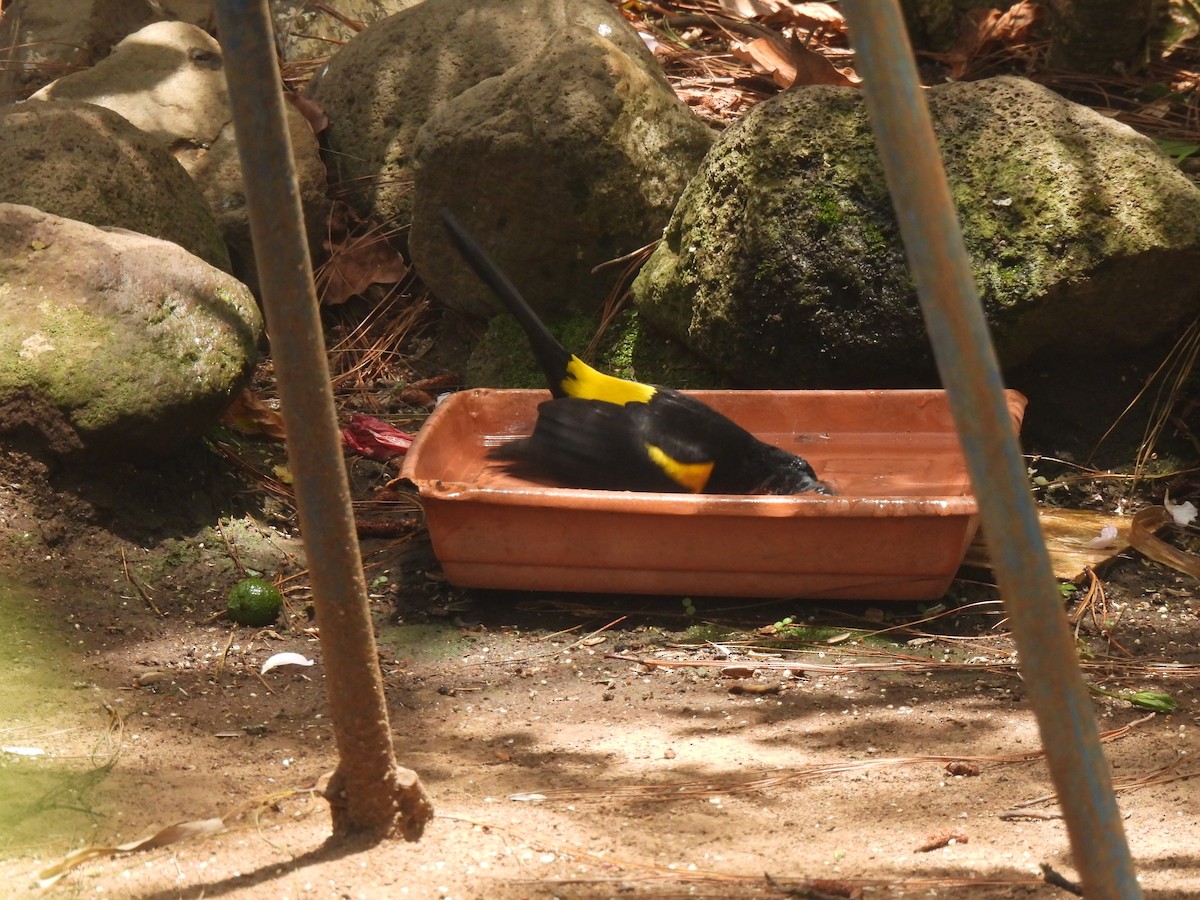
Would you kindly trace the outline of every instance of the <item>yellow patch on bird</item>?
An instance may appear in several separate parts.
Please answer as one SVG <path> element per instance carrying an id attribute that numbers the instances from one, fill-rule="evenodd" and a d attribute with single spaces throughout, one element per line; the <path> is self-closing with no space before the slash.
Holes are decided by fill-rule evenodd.
<path id="1" fill-rule="evenodd" d="M 696 493 L 702 492 L 710 478 L 715 462 L 685 463 L 673 458 L 658 446 L 646 443 L 645 447 L 648 457 L 675 482 L 690 491 Z"/>
<path id="2" fill-rule="evenodd" d="M 622 405 L 634 402 L 648 402 L 657 391 L 653 386 L 614 377 L 600 372 L 589 366 L 577 357 L 572 355 L 568 363 L 562 385 L 563 390 L 570 396 Z"/>

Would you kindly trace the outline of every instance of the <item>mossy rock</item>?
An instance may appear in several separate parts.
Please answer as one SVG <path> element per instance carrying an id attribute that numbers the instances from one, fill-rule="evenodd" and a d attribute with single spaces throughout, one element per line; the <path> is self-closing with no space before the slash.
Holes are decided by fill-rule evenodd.
<path id="1" fill-rule="evenodd" d="M 113 459 L 146 459 L 173 453 L 211 428 L 252 373 L 263 320 L 253 297 L 244 285 L 174 243 L 119 229 L 103 229 L 24 206 L 0 203 L 0 433 L 18 433 L 44 444 L 54 455 L 79 457 L 95 463 Z"/>
<path id="2" fill-rule="evenodd" d="M 564 346 L 602 371 L 617 376 L 679 389 L 725 387 L 727 380 L 696 357 L 680 344 L 646 327 L 635 313 L 627 311 L 619 315 L 604 333 L 594 355 L 587 352 L 599 328 L 598 323 L 584 315 L 548 323 L 548 327 Z M 494 317 L 472 353 L 466 366 L 466 380 L 470 386 L 514 388 L 545 388 L 547 384 L 519 325 L 508 315 Z"/>
<path id="3" fill-rule="evenodd" d="M 680 200 L 665 235 L 632 287 L 638 313 L 744 385 L 771 388 L 914 387 L 937 382 L 931 349 L 861 91 L 815 85 L 785 92 L 761 104 L 721 136 Z M 1022 78 L 1004 77 L 970 83 L 939 85 L 927 95 L 950 186 L 999 360 L 1006 369 L 1070 359 L 1071 364 L 1132 353 L 1178 331 L 1200 311 L 1193 282 L 1179 276 L 1200 264 L 1200 192 L 1146 136 Z M 1028 393 L 1038 385 L 1016 385 Z"/>

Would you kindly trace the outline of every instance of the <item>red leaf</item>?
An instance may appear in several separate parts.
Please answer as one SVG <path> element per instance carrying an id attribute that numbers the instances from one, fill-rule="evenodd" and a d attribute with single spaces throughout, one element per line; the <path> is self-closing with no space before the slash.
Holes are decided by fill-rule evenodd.
<path id="1" fill-rule="evenodd" d="M 362 414 L 356 413 L 351 416 L 350 425 L 342 430 L 343 443 L 350 450 L 366 458 L 382 462 L 406 453 L 413 442 L 413 437 L 378 419 Z"/>

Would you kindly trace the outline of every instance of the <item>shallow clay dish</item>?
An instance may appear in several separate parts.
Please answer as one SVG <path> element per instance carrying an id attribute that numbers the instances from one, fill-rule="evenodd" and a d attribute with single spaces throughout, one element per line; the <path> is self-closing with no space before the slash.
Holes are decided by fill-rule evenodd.
<path id="1" fill-rule="evenodd" d="M 513 477 L 485 457 L 488 448 L 529 433 L 546 391 L 474 389 L 449 396 L 429 418 L 407 455 L 402 472 L 420 491 L 435 552 L 450 583 L 466 587 L 593 592 L 890 600 L 936 599 L 946 591 L 978 527 L 977 508 L 944 391 L 689 391 L 761 438 L 804 456 L 838 495 L 760 496 L 700 495 L 566 489 Z M 1006 393 L 1015 426 L 1019 428 L 1026 398 L 1013 390 Z"/>

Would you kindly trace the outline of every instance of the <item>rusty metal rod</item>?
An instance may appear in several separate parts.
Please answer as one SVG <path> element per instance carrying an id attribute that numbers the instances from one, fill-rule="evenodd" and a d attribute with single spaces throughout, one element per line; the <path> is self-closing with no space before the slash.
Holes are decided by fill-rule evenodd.
<path id="1" fill-rule="evenodd" d="M 1074 859 L 1088 898 L 1136 898 L 1141 896 L 1087 691 L 1075 659 L 1075 648 L 1044 544 L 1019 447 L 1004 400 L 1002 377 L 987 327 L 897 0 L 845 0 L 844 6 L 867 105 L 939 371 L 963 445 L 999 585 L 1019 651 L 1021 669 L 1069 833 Z"/>
<path id="2" fill-rule="evenodd" d="M 431 813 L 414 774 L 396 766 L 342 450 L 284 106 L 267 0 L 217 0 L 215 5 L 250 216 L 250 222 L 280 398 L 303 541 L 310 573 L 325 665 L 325 681 L 339 754 L 338 768 L 326 794 L 332 805 L 335 833 L 398 830 L 414 840 Z"/>

